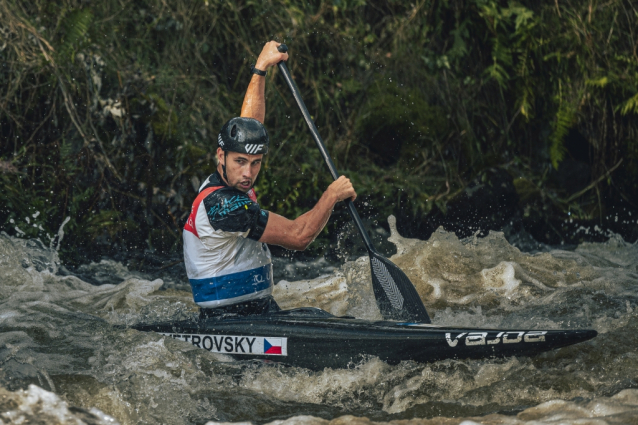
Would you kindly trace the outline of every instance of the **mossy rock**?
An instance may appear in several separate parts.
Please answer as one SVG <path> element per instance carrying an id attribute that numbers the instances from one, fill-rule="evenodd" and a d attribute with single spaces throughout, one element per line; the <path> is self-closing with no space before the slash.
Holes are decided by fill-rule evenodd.
<path id="1" fill-rule="evenodd" d="M 514 179 L 513 183 L 520 200 L 520 204 L 524 205 L 532 203 L 536 200 L 541 197 L 541 192 L 537 185 L 531 181 L 525 178 L 521 177 L 520 178 Z"/>

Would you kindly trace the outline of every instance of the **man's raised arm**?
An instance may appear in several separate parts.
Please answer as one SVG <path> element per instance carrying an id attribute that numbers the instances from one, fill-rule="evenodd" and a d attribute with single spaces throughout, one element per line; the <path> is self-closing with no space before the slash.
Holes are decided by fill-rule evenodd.
<path id="1" fill-rule="evenodd" d="M 245 95 L 241 111 L 241 117 L 253 118 L 263 123 L 265 119 L 265 77 L 255 74 L 253 74 Z M 266 71 L 271 67 L 282 61 L 288 60 L 288 54 L 278 52 L 277 47 L 281 44 L 270 40 L 263 48 L 255 65 L 255 68 L 262 71 Z"/>

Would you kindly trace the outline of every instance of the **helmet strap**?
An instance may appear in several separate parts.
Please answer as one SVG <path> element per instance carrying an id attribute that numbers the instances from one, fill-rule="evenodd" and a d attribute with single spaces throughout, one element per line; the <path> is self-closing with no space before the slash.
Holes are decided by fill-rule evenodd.
<path id="1" fill-rule="evenodd" d="M 230 184 L 228 180 L 227 174 L 226 171 L 226 160 L 227 154 L 228 153 L 224 152 L 224 163 L 222 164 L 223 176 L 224 179 L 228 185 Z"/>

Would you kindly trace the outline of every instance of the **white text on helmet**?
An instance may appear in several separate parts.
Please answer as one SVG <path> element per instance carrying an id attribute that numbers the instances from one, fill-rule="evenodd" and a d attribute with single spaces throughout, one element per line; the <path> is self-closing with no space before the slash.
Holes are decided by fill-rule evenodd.
<path id="1" fill-rule="evenodd" d="M 246 152 L 249 154 L 255 154 L 263 149 L 263 144 L 256 145 L 254 144 L 246 144 Z"/>

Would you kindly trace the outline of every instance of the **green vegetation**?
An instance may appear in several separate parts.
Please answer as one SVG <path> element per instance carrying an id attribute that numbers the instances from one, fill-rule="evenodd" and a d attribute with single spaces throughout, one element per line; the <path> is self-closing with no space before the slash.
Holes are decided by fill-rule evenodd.
<path id="1" fill-rule="evenodd" d="M 180 243 L 180 230 L 200 182 L 213 171 L 217 132 L 225 120 L 239 113 L 250 67 L 265 41 L 276 39 L 288 43 L 292 57 L 289 66 L 339 169 L 353 178 L 360 193 L 385 217 L 401 202 L 410 204 L 415 215 L 427 213 L 435 205 L 444 210 L 446 202 L 484 167 L 503 166 L 514 176 L 522 201 L 540 210 L 568 211 L 585 220 L 604 216 L 607 203 L 620 199 L 638 206 L 638 7 L 629 0 L 555 2 L 470 0 L 466 1 L 273 1 L 181 0 L 25 1 L 7 0 L 0 4 L 0 80 L 3 88 L 0 103 L 0 222 L 6 230 L 44 238 L 56 233 L 65 217 L 70 217 L 62 250 L 68 261 L 80 261 L 89 252 L 129 249 L 176 250 Z M 329 182 L 329 176 L 285 85 L 274 70 L 268 74 L 267 127 L 275 146 L 267 158 L 257 187 L 263 206 L 292 217 L 310 207 Z M 552 181 L 551 175 L 570 154 L 566 141 L 574 131 L 586 138 L 592 184 L 574 194 Z"/>

